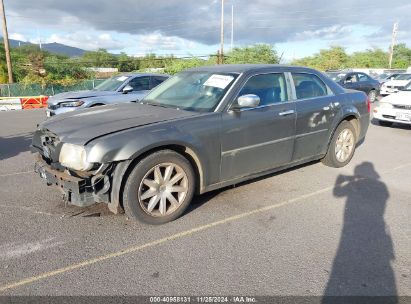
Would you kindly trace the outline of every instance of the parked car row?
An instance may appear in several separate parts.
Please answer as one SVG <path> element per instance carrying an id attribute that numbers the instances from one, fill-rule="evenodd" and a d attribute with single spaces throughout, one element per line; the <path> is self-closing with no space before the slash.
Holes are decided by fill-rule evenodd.
<path id="1" fill-rule="evenodd" d="M 108 79 L 103 82 L 91 90 L 83 91 L 60 93 L 49 98 L 46 113 L 48 117 L 80 109 L 104 105 L 125 102 L 136 102 L 142 99 L 147 95 L 149 91 L 161 83 L 169 77 L 168 75 L 152 74 L 121 74 Z"/>
<path id="2" fill-rule="evenodd" d="M 375 102 L 375 101 L 380 93 L 380 82 L 366 74 L 361 72 L 330 72 L 326 74 L 333 80 L 343 87 L 348 89 L 352 89 L 362 91 L 367 94 L 371 102 Z"/>
<path id="3" fill-rule="evenodd" d="M 365 73 L 361 72 L 330 71 L 325 73 L 333 80 L 345 88 L 359 90 L 365 92 L 369 97 L 371 102 L 375 102 L 379 95 L 386 96 L 403 90 L 407 85 L 411 83 L 411 73 L 402 73 L 382 74 L 377 77 L 379 78 L 373 78 Z"/>
<path id="4" fill-rule="evenodd" d="M 369 124 L 370 101 L 364 93 L 353 90 L 346 90 L 322 73 L 308 68 L 273 65 L 219 65 L 192 69 L 176 75 L 154 89 L 143 99 L 136 95 L 128 100 L 139 102 L 108 105 L 98 108 L 88 108 L 52 117 L 39 125 L 33 136 L 32 149 L 37 155 L 36 170 L 46 183 L 59 189 L 70 203 L 83 207 L 99 202 L 106 203 L 111 211 L 117 213 L 124 209 L 128 216 L 151 224 L 161 224 L 174 220 L 183 214 L 195 194 L 200 194 L 314 160 L 321 160 L 326 166 L 341 167 L 349 163 L 357 146 L 364 140 Z M 54 97 L 50 105 L 60 105 L 67 102 L 87 104 L 100 103 L 116 94 L 121 96 L 134 79 L 133 75 L 122 75 L 109 80 L 98 88 L 110 89 L 111 94 L 98 95 L 99 89 L 87 93 L 79 93 L 72 97 Z M 145 88 L 150 88 L 156 75 L 146 75 Z M 343 84 L 350 85 L 345 74 Z M 369 93 L 374 87 L 363 87 Z M 362 75 L 356 74 L 357 79 L 362 79 Z"/>
<path id="5" fill-rule="evenodd" d="M 402 73 L 404 74 L 399 74 L 394 77 L 390 80 L 382 84 L 380 93 L 382 96 L 386 96 L 394 93 L 398 93 L 399 91 L 404 90 L 407 86 L 407 85 L 411 83 L 411 73 Z"/>

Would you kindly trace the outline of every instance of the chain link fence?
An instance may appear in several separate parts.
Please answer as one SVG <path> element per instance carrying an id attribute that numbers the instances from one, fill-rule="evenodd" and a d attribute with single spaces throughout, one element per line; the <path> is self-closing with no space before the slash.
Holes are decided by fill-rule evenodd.
<path id="1" fill-rule="evenodd" d="M 38 84 L 23 84 L 19 83 L 9 84 L 0 84 L 0 97 L 6 97 L 29 96 L 38 96 L 42 95 L 49 96 L 55 95 L 59 93 L 72 91 L 87 90 L 91 90 L 106 79 L 94 79 L 92 80 L 86 80 L 73 85 L 68 86 L 58 85 L 48 85 L 44 87 Z"/>

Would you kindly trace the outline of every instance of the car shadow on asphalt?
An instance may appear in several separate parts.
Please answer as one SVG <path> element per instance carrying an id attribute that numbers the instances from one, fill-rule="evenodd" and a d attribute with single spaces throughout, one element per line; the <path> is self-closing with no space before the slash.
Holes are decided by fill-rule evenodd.
<path id="1" fill-rule="evenodd" d="M 216 190 L 211 191 L 201 195 L 196 195 L 184 214 L 188 214 L 198 208 L 210 201 L 221 193 L 229 190 L 230 189 L 245 186 L 249 184 L 255 183 L 266 179 L 292 171 L 300 169 L 320 162 L 320 160 L 315 160 L 317 161 L 313 161 L 295 166 L 290 168 L 285 169 L 254 178 L 229 186 L 224 187 Z"/>
<path id="2" fill-rule="evenodd" d="M 344 220 L 340 240 L 327 285 L 324 292 L 322 303 L 351 303 L 352 297 L 349 302 L 345 297 L 335 298 L 335 296 L 388 296 L 384 299 L 383 303 L 397 303 L 397 291 L 393 269 L 391 264 L 395 257 L 392 239 L 384 219 L 384 214 L 389 196 L 388 188 L 381 180 L 372 163 L 364 162 L 355 167 L 353 176 L 338 175 L 333 191 L 334 197 L 345 197 Z"/>
<path id="3" fill-rule="evenodd" d="M 371 124 L 379 127 L 386 128 L 402 129 L 405 130 L 411 130 L 411 125 L 407 124 L 394 123 L 393 125 L 388 127 L 389 126 L 381 126 L 376 119 L 372 119 L 371 122 Z"/>
<path id="4" fill-rule="evenodd" d="M 29 151 L 29 149 L 32 139 L 32 134 L 28 133 L 5 137 L 0 137 L 0 160 L 4 160 L 18 155 L 19 154 L 23 152 Z"/>

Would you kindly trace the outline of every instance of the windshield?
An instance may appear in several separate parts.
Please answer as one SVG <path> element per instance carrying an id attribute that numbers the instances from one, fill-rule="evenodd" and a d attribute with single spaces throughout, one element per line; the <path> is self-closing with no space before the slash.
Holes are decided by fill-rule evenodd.
<path id="1" fill-rule="evenodd" d="M 326 73 L 332 80 L 337 82 L 344 78 L 346 75 L 345 73 L 337 72 L 330 72 Z"/>
<path id="2" fill-rule="evenodd" d="M 411 78 L 411 74 L 400 74 L 402 75 L 398 75 L 395 79 L 396 80 L 410 80 Z"/>
<path id="3" fill-rule="evenodd" d="M 388 79 L 390 75 L 385 73 L 381 73 L 383 74 L 380 74 L 373 78 L 382 80 L 384 79 Z"/>
<path id="4" fill-rule="evenodd" d="M 148 94 L 143 100 L 144 103 L 177 108 L 194 111 L 207 112 L 214 110 L 224 95 L 228 90 L 238 75 L 236 74 L 201 72 L 183 72 L 169 79 Z"/>
<path id="5" fill-rule="evenodd" d="M 107 79 L 93 89 L 93 90 L 100 91 L 117 91 L 119 88 L 124 82 L 125 81 L 131 77 L 129 76 L 116 76 L 108 79 Z"/>

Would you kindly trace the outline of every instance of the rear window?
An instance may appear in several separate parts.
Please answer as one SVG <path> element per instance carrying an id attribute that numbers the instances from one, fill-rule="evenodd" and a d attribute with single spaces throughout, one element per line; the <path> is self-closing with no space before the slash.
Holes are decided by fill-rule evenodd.
<path id="1" fill-rule="evenodd" d="M 324 96 L 328 95 L 327 87 L 321 79 L 317 76 L 313 74 L 301 73 L 292 73 L 292 75 L 296 91 L 297 99 L 304 99 L 317 97 Z"/>

